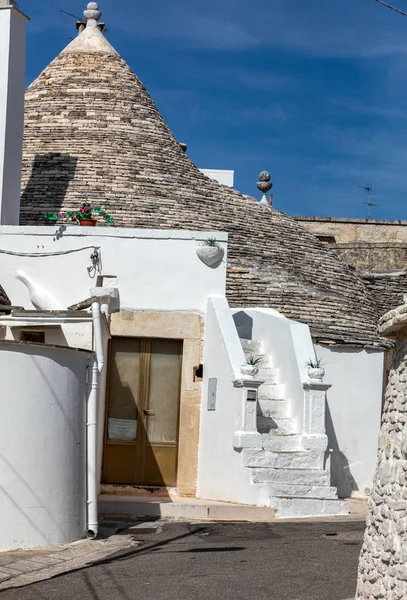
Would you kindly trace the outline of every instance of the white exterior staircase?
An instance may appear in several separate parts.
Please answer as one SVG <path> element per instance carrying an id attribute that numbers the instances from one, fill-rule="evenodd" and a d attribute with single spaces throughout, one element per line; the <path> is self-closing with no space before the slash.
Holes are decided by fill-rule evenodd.
<path id="1" fill-rule="evenodd" d="M 273 366 L 272 356 L 264 356 L 260 364 L 256 380 L 264 380 L 258 388 L 257 403 L 257 435 L 243 435 L 235 445 L 242 448 L 243 467 L 250 468 L 252 485 L 266 487 L 270 506 L 275 508 L 278 517 L 344 515 L 348 514 L 347 501 L 337 499 L 337 489 L 330 485 L 330 473 L 327 452 L 328 441 L 325 432 L 325 398 L 327 385 L 321 383 L 309 386 L 309 402 L 312 403 L 310 421 L 319 424 L 313 429 L 312 423 L 309 431 L 293 417 L 290 399 L 285 397 L 284 386 L 279 380 L 279 370 Z M 262 355 L 262 343 L 258 341 L 240 340 L 246 356 L 255 355 Z"/>

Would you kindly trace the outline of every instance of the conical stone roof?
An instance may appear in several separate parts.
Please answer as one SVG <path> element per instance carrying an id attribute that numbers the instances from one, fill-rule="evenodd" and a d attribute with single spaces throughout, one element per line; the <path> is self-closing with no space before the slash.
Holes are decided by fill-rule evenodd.
<path id="1" fill-rule="evenodd" d="M 361 280 L 330 250 L 291 217 L 258 203 L 234 190 L 218 184 L 201 173 L 182 150 L 142 83 L 96 27 L 88 26 L 41 74 L 26 91 L 26 103 L 21 212 L 21 225 L 44 225 L 43 215 L 48 211 L 78 207 L 85 198 L 100 202 L 120 227 L 152 228 L 227 231 L 229 235 L 227 294 L 231 306 L 273 307 L 289 317 L 309 324 L 315 338 L 369 346 L 381 346 L 383 342 L 376 334 L 377 317 L 375 304 Z"/>

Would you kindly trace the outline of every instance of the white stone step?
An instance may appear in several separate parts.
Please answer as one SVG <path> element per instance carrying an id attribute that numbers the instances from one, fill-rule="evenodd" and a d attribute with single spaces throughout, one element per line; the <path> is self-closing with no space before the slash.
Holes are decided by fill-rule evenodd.
<path id="1" fill-rule="evenodd" d="M 297 433 L 296 428 L 297 430 L 296 422 L 294 419 L 287 417 L 277 417 L 273 418 L 259 415 L 257 417 L 257 428 L 260 433 L 265 434 L 274 434 L 278 429 L 279 434 L 293 434 Z"/>
<path id="2" fill-rule="evenodd" d="M 261 468 L 290 469 L 305 469 L 318 470 L 323 468 L 325 453 L 317 451 L 283 452 L 272 452 L 261 449 L 243 449 L 243 466 L 253 468 L 259 467 Z"/>
<path id="3" fill-rule="evenodd" d="M 301 435 L 302 443 L 302 450 L 317 450 L 325 452 L 328 446 L 328 439 L 326 435 Z"/>
<path id="4" fill-rule="evenodd" d="M 284 399 L 284 384 L 269 383 L 265 383 L 261 384 L 258 391 L 258 398 L 261 399 L 271 399 L 269 400 L 275 399 L 280 400 Z"/>
<path id="5" fill-rule="evenodd" d="M 274 452 L 284 452 L 299 451 L 304 450 L 302 443 L 302 436 L 297 434 L 276 435 L 262 434 L 262 447 L 266 450 Z"/>
<path id="6" fill-rule="evenodd" d="M 257 414 L 266 417 L 289 417 L 290 409 L 290 402 L 287 400 L 279 400 L 259 399 L 257 407 Z"/>
<path id="7" fill-rule="evenodd" d="M 312 485 L 330 487 L 330 475 L 329 471 L 323 470 L 299 469 L 285 469 L 263 468 L 255 468 L 252 472 L 252 479 L 254 483 L 259 483 L 303 485 Z"/>
<path id="8" fill-rule="evenodd" d="M 265 375 L 267 377 L 269 373 L 266 372 L 268 371 L 275 371 L 274 375 L 278 375 L 278 369 L 274 367 L 274 363 L 273 358 L 271 355 L 263 354 L 258 355 L 261 356 L 261 361 L 259 365 L 259 371 L 266 371 Z"/>
<path id="9" fill-rule="evenodd" d="M 279 372 L 277 368 L 267 367 L 264 362 L 266 360 L 266 356 L 260 364 L 257 376 L 260 379 L 265 381 L 265 384 L 277 384 L 278 382 Z"/>
<path id="10" fill-rule="evenodd" d="M 334 516 L 348 515 L 348 506 L 345 500 L 322 499 L 302 498 L 271 498 L 270 503 L 276 510 L 277 518 L 292 518 L 311 517 Z"/>
<path id="11" fill-rule="evenodd" d="M 240 342 L 241 340 L 242 347 L 245 353 L 249 355 L 253 354 L 258 355 L 262 355 L 263 353 L 263 342 L 260 340 L 251 340 L 241 339 Z"/>
<path id="12" fill-rule="evenodd" d="M 289 498 L 293 497 L 300 498 L 331 499 L 338 499 L 337 494 L 337 490 L 335 487 L 327 486 L 319 486 L 311 484 L 272 483 L 268 485 L 270 497 L 278 497 Z"/>

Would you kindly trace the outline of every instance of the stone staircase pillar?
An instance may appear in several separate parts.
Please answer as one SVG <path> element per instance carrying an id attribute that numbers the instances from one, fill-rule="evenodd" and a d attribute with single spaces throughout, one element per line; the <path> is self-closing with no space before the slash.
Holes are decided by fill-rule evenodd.
<path id="1" fill-rule="evenodd" d="M 233 444 L 235 449 L 248 448 L 262 448 L 262 437 L 257 428 L 257 415 L 258 389 L 260 385 L 264 383 L 264 380 L 247 377 L 238 380 L 234 382 L 234 387 L 241 388 L 241 398 L 240 417 L 239 430 L 236 431 L 233 438 Z"/>
<path id="2" fill-rule="evenodd" d="M 326 435 L 326 405 L 327 391 L 331 386 L 331 384 L 324 383 L 321 381 L 316 381 L 310 380 L 303 383 L 304 393 L 304 412 L 303 431 L 304 435 Z"/>

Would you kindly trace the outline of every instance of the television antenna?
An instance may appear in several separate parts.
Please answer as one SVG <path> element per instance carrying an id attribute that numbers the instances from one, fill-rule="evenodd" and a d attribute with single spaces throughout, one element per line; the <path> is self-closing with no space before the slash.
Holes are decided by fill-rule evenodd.
<path id="1" fill-rule="evenodd" d="M 375 1 L 390 9 L 404 16 L 407 16 L 407 13 L 387 3 L 382 0 L 377 0 Z"/>
<path id="2" fill-rule="evenodd" d="M 370 221 L 371 217 L 371 207 L 375 207 L 379 205 L 371 202 L 371 198 L 372 186 L 368 185 L 367 186 L 359 185 L 360 186 L 357 186 L 366 191 L 367 197 L 367 202 L 362 203 L 368 208 L 368 218 Z"/>
<path id="3" fill-rule="evenodd" d="M 60 12 L 64 14 L 72 17 L 78 20 L 79 21 L 81 21 L 84 20 L 79 17 L 75 15 L 65 11 L 61 9 L 60 8 Z"/>

